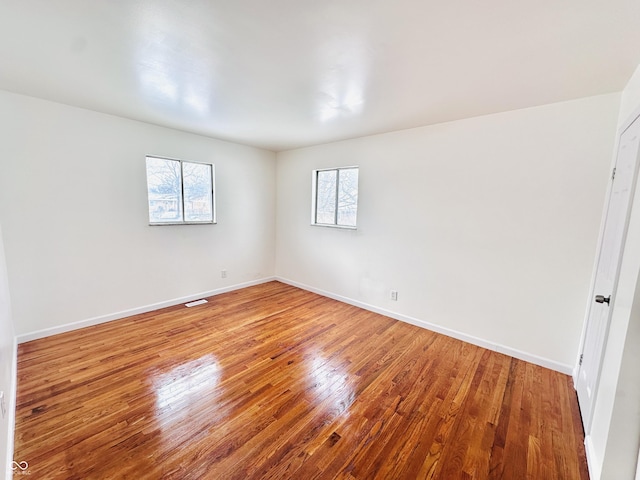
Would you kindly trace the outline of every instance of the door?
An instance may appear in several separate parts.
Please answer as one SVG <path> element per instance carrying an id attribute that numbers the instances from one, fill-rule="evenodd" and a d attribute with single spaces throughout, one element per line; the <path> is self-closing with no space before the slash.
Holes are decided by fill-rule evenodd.
<path id="1" fill-rule="evenodd" d="M 609 325 L 614 302 L 619 268 L 635 181 L 640 143 L 640 119 L 636 119 L 621 135 L 618 150 L 615 169 L 612 176 L 612 183 L 598 259 L 594 287 L 594 297 L 589 310 L 576 387 L 585 430 L 589 434 L 595 398 Z"/>

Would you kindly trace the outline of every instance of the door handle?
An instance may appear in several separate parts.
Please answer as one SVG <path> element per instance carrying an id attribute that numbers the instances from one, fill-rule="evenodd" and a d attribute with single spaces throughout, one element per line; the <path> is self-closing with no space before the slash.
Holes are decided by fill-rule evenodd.
<path id="1" fill-rule="evenodd" d="M 595 298 L 595 302 L 598 303 L 603 303 L 610 304 L 610 302 L 611 296 L 605 297 L 602 295 L 596 295 Z"/>

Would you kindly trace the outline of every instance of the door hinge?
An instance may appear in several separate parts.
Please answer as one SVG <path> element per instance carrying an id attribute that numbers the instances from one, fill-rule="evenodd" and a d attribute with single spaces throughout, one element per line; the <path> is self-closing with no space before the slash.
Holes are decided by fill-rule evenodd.
<path id="1" fill-rule="evenodd" d="M 583 362 L 583 358 L 584 354 L 580 354 L 579 361 L 579 366 L 581 366 Z"/>
<path id="2" fill-rule="evenodd" d="M 614 180 L 615 179 L 616 171 L 616 167 L 614 167 L 612 171 L 611 180 Z"/>

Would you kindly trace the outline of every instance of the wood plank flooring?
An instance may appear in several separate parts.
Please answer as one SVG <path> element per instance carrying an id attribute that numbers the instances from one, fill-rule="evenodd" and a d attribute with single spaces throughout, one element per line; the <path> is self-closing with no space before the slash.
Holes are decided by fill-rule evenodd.
<path id="1" fill-rule="evenodd" d="M 14 461 L 29 463 L 27 473 L 38 479 L 384 479 L 588 479 L 581 424 L 570 377 L 277 282 L 272 282 L 208 298 L 210 303 L 190 308 L 177 306 L 19 345 L 17 411 Z"/>

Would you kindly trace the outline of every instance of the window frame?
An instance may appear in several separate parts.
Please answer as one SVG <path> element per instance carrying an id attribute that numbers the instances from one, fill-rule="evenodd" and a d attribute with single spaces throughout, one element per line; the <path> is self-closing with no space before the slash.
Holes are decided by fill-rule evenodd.
<path id="1" fill-rule="evenodd" d="M 359 198 L 359 165 L 352 165 L 350 166 L 315 169 L 312 172 L 312 196 L 311 219 L 311 225 L 316 226 L 343 229 L 352 230 L 357 230 L 357 218 Z M 338 207 L 340 188 L 340 170 L 352 170 L 354 169 L 358 171 L 358 198 L 356 202 L 356 225 L 346 225 L 338 223 L 338 219 L 339 211 Z M 318 204 L 318 177 L 321 172 L 330 172 L 335 170 L 336 174 L 336 191 L 334 207 L 335 207 L 334 220 L 335 223 L 318 223 L 317 218 L 318 214 L 317 210 Z"/>
<path id="2" fill-rule="evenodd" d="M 151 226 L 186 225 L 206 225 L 217 224 L 216 200 L 215 195 L 216 188 L 215 185 L 215 165 L 211 163 L 186 160 L 157 155 L 145 155 L 145 171 L 147 183 L 147 195 L 148 223 Z M 149 179 L 148 170 L 148 161 L 150 158 L 155 159 L 176 162 L 180 163 L 180 175 L 179 198 L 182 221 L 155 222 L 151 220 Z M 185 221 L 184 175 L 184 164 L 204 165 L 210 167 L 211 177 L 211 189 L 210 194 L 212 215 L 211 220 L 201 221 Z"/>

